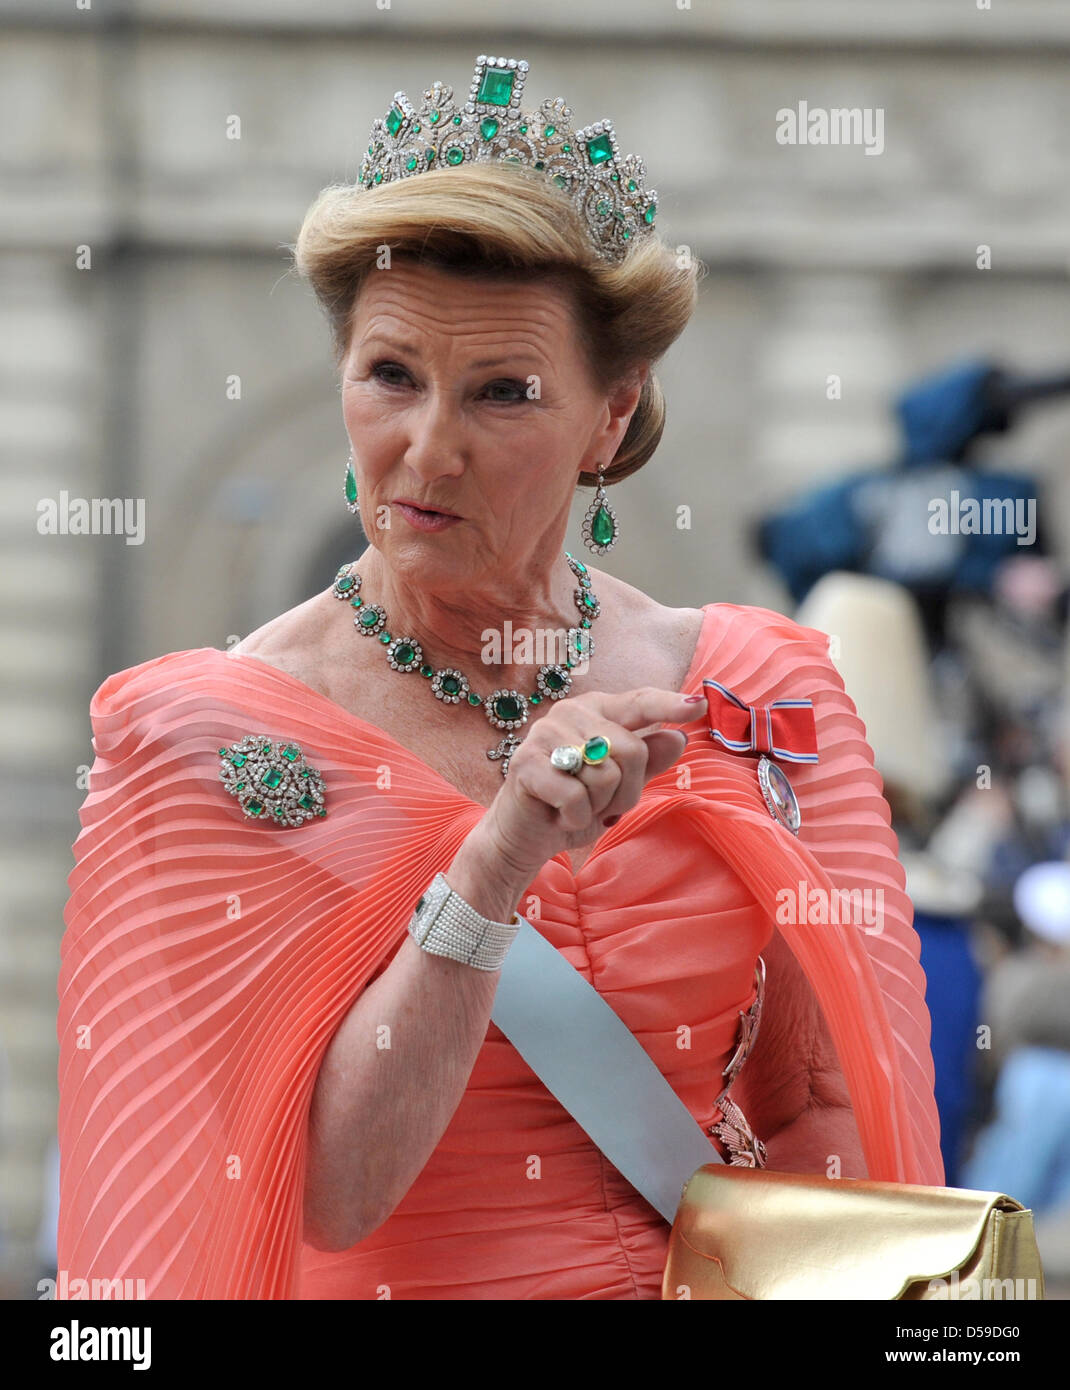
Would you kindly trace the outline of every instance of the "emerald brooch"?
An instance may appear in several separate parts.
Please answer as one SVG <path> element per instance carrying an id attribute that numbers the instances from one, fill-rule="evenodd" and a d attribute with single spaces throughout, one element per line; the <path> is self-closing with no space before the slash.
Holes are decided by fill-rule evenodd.
<path id="1" fill-rule="evenodd" d="M 220 778 L 226 790 L 238 800 L 246 817 L 282 826 L 299 826 L 314 818 L 325 816 L 325 787 L 321 774 L 305 762 L 301 748 L 293 742 L 277 742 L 262 734 L 248 734 L 236 743 L 219 748 Z"/>

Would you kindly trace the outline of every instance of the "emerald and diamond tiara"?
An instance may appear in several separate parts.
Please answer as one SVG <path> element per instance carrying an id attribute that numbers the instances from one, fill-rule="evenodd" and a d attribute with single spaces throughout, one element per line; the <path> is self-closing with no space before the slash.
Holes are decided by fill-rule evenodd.
<path id="1" fill-rule="evenodd" d="M 364 189 L 438 168 L 494 160 L 526 165 L 541 171 L 571 199 L 598 255 L 617 264 L 636 241 L 653 230 L 657 206 L 657 192 L 644 188 L 645 165 L 637 155 L 621 156 L 611 121 L 601 120 L 574 132 L 570 123 L 571 110 L 561 97 L 544 99 L 537 111 L 521 111 L 520 102 L 529 66 L 525 60 L 479 55 L 467 100 L 461 107 L 453 102 L 453 88 L 437 81 L 423 93 L 422 105 L 416 110 L 403 92 L 397 92 L 388 114 L 375 120 L 357 183 Z"/>

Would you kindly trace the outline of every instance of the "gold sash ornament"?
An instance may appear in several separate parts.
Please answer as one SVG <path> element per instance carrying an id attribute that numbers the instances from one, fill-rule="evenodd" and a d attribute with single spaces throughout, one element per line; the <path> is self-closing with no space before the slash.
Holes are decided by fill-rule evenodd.
<path id="1" fill-rule="evenodd" d="M 806 1299 L 826 1300 L 1044 1299 L 1043 1273 L 1030 1211 L 1008 1196 L 994 1192 L 773 1172 L 764 1169 L 713 1164 L 700 1167 L 685 1185 L 673 1225 L 662 1290 L 662 1299 L 749 1300 Z"/>

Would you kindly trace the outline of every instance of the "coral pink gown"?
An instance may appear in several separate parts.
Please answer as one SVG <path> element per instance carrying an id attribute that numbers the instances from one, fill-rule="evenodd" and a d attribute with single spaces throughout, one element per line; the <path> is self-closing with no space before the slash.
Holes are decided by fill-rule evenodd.
<path id="1" fill-rule="evenodd" d="M 206 648 L 166 654 L 108 677 L 91 701 L 95 757 L 74 851 L 59 986 L 61 1196 L 58 1263 L 71 1277 L 144 1278 L 149 1298 L 658 1299 L 670 1227 L 605 1159 L 492 1023 L 458 1108 L 422 1172 L 387 1222 L 347 1253 L 319 1253 L 301 1238 L 307 1114 L 321 1057 L 349 1007 L 400 947 L 415 902 L 484 811 L 387 734 L 265 661 Z M 637 805 L 603 835 L 575 876 L 564 852 L 547 861 L 518 907 L 627 1022 L 698 1123 L 710 1122 L 721 1070 L 735 1047 L 738 1013 L 752 1002 L 754 962 L 774 931 L 779 885 L 884 889 L 883 927 L 779 925 L 814 988 L 842 1063 L 870 1178 L 937 1185 L 943 1183 L 923 975 L 895 837 L 863 726 L 826 651 L 827 637 L 766 609 L 711 602 L 683 690 L 697 694 L 709 675 L 751 703 L 812 698 L 820 760 L 787 768 L 803 814 L 798 837 L 772 819 L 759 793 L 754 758 L 726 752 L 696 716 L 681 760 L 647 784 Z M 219 781 L 220 749 L 249 733 L 295 742 L 326 780 L 328 815 L 295 828 L 250 821 Z M 690 1049 L 677 1047 L 680 1024 L 690 1026 Z"/>

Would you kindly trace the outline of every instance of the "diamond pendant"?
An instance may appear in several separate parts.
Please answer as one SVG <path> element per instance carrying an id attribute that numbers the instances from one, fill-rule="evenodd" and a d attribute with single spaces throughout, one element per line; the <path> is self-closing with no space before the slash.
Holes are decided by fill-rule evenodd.
<path id="1" fill-rule="evenodd" d="M 503 778 L 508 774 L 509 762 L 512 755 L 520 745 L 522 741 L 520 737 L 508 732 L 499 742 L 495 748 L 487 750 L 487 758 L 493 761 L 500 761 Z"/>

